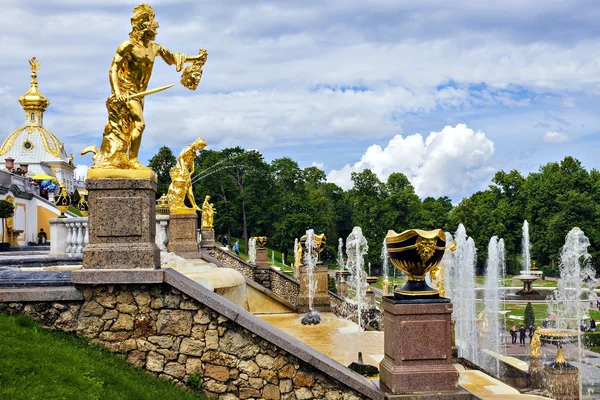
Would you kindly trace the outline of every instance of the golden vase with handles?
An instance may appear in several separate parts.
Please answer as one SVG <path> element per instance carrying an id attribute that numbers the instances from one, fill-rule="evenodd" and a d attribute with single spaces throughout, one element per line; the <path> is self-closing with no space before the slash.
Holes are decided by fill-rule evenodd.
<path id="1" fill-rule="evenodd" d="M 439 292 L 428 285 L 425 280 L 426 274 L 439 265 L 446 249 L 446 241 L 444 232 L 440 229 L 429 231 L 410 229 L 398 234 L 390 229 L 386 236 L 386 242 L 388 255 L 395 268 L 404 272 L 408 278 L 406 285 L 399 289 L 394 289 L 395 297 L 399 299 L 434 298 L 439 298 Z"/>

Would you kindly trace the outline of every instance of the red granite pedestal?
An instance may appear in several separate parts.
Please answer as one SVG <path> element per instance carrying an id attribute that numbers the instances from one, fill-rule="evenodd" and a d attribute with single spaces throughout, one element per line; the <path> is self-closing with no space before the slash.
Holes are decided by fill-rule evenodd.
<path id="1" fill-rule="evenodd" d="M 426 397 L 443 393 L 450 398 L 460 398 L 471 395 L 458 389 L 458 372 L 452 365 L 452 349 L 451 322 L 452 304 L 446 299 L 430 300 L 426 303 L 413 300 L 407 301 L 397 300 L 392 297 L 384 297 L 382 304 L 384 312 L 384 358 L 380 364 L 380 384 L 383 391 L 390 395 L 419 394 Z"/>
<path id="2" fill-rule="evenodd" d="M 185 258 L 189 258 L 188 255 L 198 253 L 197 228 L 197 216 L 195 212 L 188 214 L 170 214 L 169 233 L 170 238 L 168 246 L 168 251 Z"/>
<path id="3" fill-rule="evenodd" d="M 331 312 L 331 302 L 328 291 L 328 267 L 319 263 L 315 268 L 313 280 L 314 278 L 316 281 L 316 290 L 313 297 L 313 309 L 320 312 Z M 304 265 L 299 268 L 300 276 L 299 275 L 300 286 L 300 292 L 298 298 L 298 313 L 304 313 L 309 311 L 309 285 L 308 268 Z"/>
<path id="4" fill-rule="evenodd" d="M 267 249 L 265 248 L 256 248 L 256 266 L 259 267 L 269 267 Z"/>

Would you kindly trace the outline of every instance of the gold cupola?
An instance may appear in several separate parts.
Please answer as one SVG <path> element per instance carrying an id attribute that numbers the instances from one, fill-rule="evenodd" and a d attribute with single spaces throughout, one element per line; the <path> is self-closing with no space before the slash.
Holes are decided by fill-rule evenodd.
<path id="1" fill-rule="evenodd" d="M 33 112 L 35 115 L 38 112 L 42 113 L 50 105 L 50 101 L 42 94 L 38 91 L 37 71 L 41 65 L 41 62 L 37 60 L 35 56 L 28 60 L 31 68 L 31 81 L 29 90 L 26 93 L 19 97 L 19 102 L 27 114 Z M 29 121 L 32 118 L 28 116 Z"/>

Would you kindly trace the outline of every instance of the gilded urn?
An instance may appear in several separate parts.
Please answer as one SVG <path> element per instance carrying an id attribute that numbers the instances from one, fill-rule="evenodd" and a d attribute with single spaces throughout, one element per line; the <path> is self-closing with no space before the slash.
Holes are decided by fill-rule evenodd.
<path id="1" fill-rule="evenodd" d="M 319 264 L 322 263 L 319 258 L 321 252 L 324 250 L 326 242 L 326 237 L 324 233 L 319 235 L 315 234 L 314 235 L 315 248 L 313 250 L 313 257 L 318 259 L 317 263 Z M 307 250 L 307 244 L 306 246 L 307 236 L 303 235 L 300 239 L 299 243 L 302 249 L 302 254 L 306 254 Z"/>
<path id="2" fill-rule="evenodd" d="M 265 236 L 264 236 L 255 237 L 255 239 L 257 248 L 265 248 L 267 241 L 267 237 Z"/>
<path id="3" fill-rule="evenodd" d="M 438 298 L 439 294 L 438 290 L 429 287 L 425 281 L 426 274 L 439 265 L 446 249 L 445 233 L 440 229 L 430 231 L 426 231 L 415 229 L 411 229 L 398 234 L 392 230 L 388 231 L 386 238 L 386 243 L 388 255 L 395 268 L 404 272 L 408 276 L 408 281 L 405 286 L 400 289 L 395 289 L 395 297 L 400 299 L 405 298 Z"/>
<path id="4" fill-rule="evenodd" d="M 61 213 L 59 218 L 66 218 L 65 212 L 66 212 L 71 204 L 71 197 L 68 193 L 64 184 L 65 183 L 61 183 L 59 195 L 54 198 L 54 202 L 56 207 L 58 208 Z"/>

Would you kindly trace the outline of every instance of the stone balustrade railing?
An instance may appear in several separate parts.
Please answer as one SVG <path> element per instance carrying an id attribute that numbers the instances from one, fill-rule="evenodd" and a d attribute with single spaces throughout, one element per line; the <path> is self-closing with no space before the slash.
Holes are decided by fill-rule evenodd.
<path id="1" fill-rule="evenodd" d="M 73 218 L 56 218 L 50 219 L 50 241 L 51 247 L 50 255 L 67 255 L 71 257 L 77 258 L 82 258 L 83 249 L 89 241 L 88 226 L 88 217 L 75 217 Z"/>
<path id="2" fill-rule="evenodd" d="M 50 219 L 50 255 L 56 256 L 65 255 L 75 258 L 82 258 L 83 249 L 89 243 L 88 224 L 88 217 L 76 217 L 72 218 L 56 218 Z M 169 240 L 169 215 L 156 215 L 156 243 L 161 251 L 167 251 L 167 247 Z"/>

